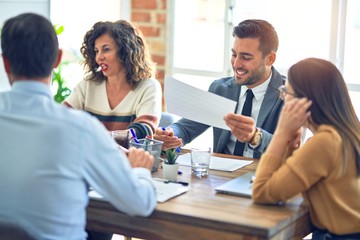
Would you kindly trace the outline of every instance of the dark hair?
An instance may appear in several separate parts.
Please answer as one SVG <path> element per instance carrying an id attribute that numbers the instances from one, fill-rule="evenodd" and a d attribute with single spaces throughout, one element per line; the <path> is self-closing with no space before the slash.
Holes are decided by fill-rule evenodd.
<path id="1" fill-rule="evenodd" d="M 148 79 L 154 75 L 154 64 L 151 60 L 150 54 L 146 43 L 140 30 L 130 23 L 124 20 L 120 20 L 115 22 L 99 22 L 95 23 L 91 30 L 86 33 L 80 50 L 84 58 L 84 65 L 88 67 L 87 71 L 92 75 L 91 79 L 100 82 L 106 80 L 106 78 L 102 72 L 96 72 L 96 69 L 100 66 L 96 63 L 95 56 L 95 40 L 104 34 L 108 34 L 115 40 L 118 50 L 118 57 L 126 71 L 126 78 L 128 83 L 133 86 L 136 86 L 140 80 Z"/>
<path id="2" fill-rule="evenodd" d="M 12 73 L 15 77 L 20 76 L 31 78 L 42 78 L 50 76 L 58 55 L 58 41 L 56 33 L 51 22 L 44 17 L 33 13 L 24 13 L 12 18 L 8 19 L 3 26 L 1 37 L 1 45 L 3 53 L 10 63 Z"/>
<path id="3" fill-rule="evenodd" d="M 316 125 L 325 124 L 333 126 L 339 133 L 343 141 L 343 149 L 344 167 L 347 163 L 349 146 L 351 146 L 355 155 L 358 173 L 360 177 L 360 123 L 357 117 L 350 98 L 346 84 L 340 72 L 335 65 L 328 61 L 322 59 L 312 58 L 307 58 L 291 66 L 288 72 L 288 80 L 294 90 L 296 95 L 300 97 L 306 97 L 313 101 L 310 108 L 311 114 L 311 121 Z"/>
<path id="4" fill-rule="evenodd" d="M 277 33 L 274 28 L 271 24 L 264 20 L 254 19 L 249 19 L 241 22 L 233 28 L 233 37 L 244 38 L 258 38 L 260 43 L 259 49 L 262 53 L 264 57 L 272 51 L 277 52 L 279 42 Z"/>

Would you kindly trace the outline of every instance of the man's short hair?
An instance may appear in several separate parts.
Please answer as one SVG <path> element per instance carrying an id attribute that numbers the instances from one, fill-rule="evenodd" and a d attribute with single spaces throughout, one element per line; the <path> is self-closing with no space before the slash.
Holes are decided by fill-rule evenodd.
<path id="1" fill-rule="evenodd" d="M 9 19 L 4 24 L 1 35 L 1 46 L 3 55 L 9 60 L 12 74 L 16 77 L 18 76 L 32 78 L 43 78 L 49 76 L 57 59 L 58 51 L 58 41 L 56 33 L 51 22 L 44 17 L 33 13 L 24 13 Z"/>
<path id="2" fill-rule="evenodd" d="M 241 22 L 233 28 L 233 36 L 240 38 L 250 38 L 259 39 L 260 44 L 259 49 L 262 53 L 264 57 L 271 52 L 277 52 L 279 43 L 278 35 L 274 28 L 271 24 L 264 20 L 256 19 L 249 19 Z"/>

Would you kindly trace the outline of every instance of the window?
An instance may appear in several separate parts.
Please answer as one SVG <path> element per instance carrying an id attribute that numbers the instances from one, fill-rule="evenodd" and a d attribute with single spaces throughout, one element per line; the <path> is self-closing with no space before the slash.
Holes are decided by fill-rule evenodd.
<path id="1" fill-rule="evenodd" d="M 353 90 L 360 91 L 360 69 L 358 65 L 358 59 L 360 51 L 360 44 L 359 46 L 360 38 L 360 1 L 354 0 L 347 0 L 347 6 L 342 7 L 347 10 L 342 13 L 347 17 L 344 17 L 345 33 L 344 45 L 339 47 L 343 47 L 344 51 L 343 56 L 343 61 L 340 57 L 341 66 L 343 69 L 344 76 L 346 80 L 350 85 L 350 89 Z"/>
<path id="2" fill-rule="evenodd" d="M 248 18 L 260 18 L 268 21 L 274 26 L 278 33 L 280 42 L 276 61 L 274 65 L 285 76 L 289 67 L 296 62 L 307 57 L 315 57 L 327 59 L 334 63 L 342 72 L 347 83 L 354 106 L 360 117 L 360 70 L 357 59 L 360 52 L 360 25 L 360 1 L 354 0 L 335 0 L 331 1 L 325 0 L 296 0 L 292 1 L 282 0 L 258 0 L 254 1 L 244 0 L 173 0 L 170 7 L 174 14 L 170 12 L 169 16 L 173 16 L 172 25 L 169 30 L 172 31 L 172 45 L 167 56 L 172 56 L 169 73 L 178 79 L 200 88 L 207 89 L 210 83 L 217 78 L 233 75 L 230 63 L 230 50 L 233 42 L 232 31 L 233 26 Z"/>
<path id="3" fill-rule="evenodd" d="M 319 0 L 315 1 L 311 0 L 292 1 L 276 0 L 269 1 L 267 0 L 258 0 L 254 3 L 249 3 L 248 0 L 236 0 L 234 3 L 233 24 L 236 25 L 240 22 L 246 19 L 264 19 L 273 25 L 279 36 L 279 48 L 277 54 L 277 58 L 274 67 L 283 74 L 286 75 L 288 68 L 294 63 L 306 57 L 316 57 L 329 59 L 330 55 L 330 42 L 329 40 L 331 35 L 329 23 L 331 22 L 331 1 L 325 0 Z"/>
<path id="4" fill-rule="evenodd" d="M 129 19 L 130 12 L 129 1 L 131 0 L 104 0 L 100 1 L 94 0 L 78 0 L 74 1 L 54 0 L 50 0 L 50 18 L 53 23 L 64 26 L 64 32 L 58 35 L 60 46 L 63 50 L 63 54 L 62 63 L 70 62 L 62 67 L 62 75 L 66 81 L 66 85 L 71 89 L 81 80 L 83 79 L 84 71 L 82 64 L 81 66 L 82 56 L 80 53 L 80 48 L 85 34 L 97 21 L 114 21 L 120 19 Z"/>
<path id="5" fill-rule="evenodd" d="M 228 62 L 230 58 L 230 54 L 229 37 L 225 33 L 229 33 L 227 21 L 226 0 L 175 0 L 170 2 L 173 4 L 172 9 L 176 9 L 173 14 L 168 14 L 168 16 L 174 16 L 173 23 L 173 27 L 170 27 L 171 34 L 173 40 L 172 45 L 174 46 L 171 51 L 167 54 L 169 62 L 171 66 L 169 73 L 177 78 L 190 83 L 198 87 L 207 89 L 207 85 L 216 78 L 224 76 L 228 70 Z M 205 82 L 208 84 L 203 84 Z"/>

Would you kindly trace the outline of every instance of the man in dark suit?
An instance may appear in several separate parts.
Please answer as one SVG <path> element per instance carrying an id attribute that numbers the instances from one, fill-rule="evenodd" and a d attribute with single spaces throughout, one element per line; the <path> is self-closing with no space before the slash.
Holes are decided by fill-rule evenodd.
<path id="1" fill-rule="evenodd" d="M 259 158 L 269 144 L 276 126 L 283 101 L 278 98 L 277 88 L 284 84 L 285 78 L 272 66 L 276 59 L 276 54 L 278 47 L 278 37 L 276 32 L 271 24 L 263 20 L 252 19 L 241 22 L 233 29 L 234 43 L 232 50 L 231 62 L 234 72 L 234 76 L 220 79 L 213 82 L 209 87 L 209 91 L 235 101 L 238 103 L 234 113 L 230 113 L 225 116 L 213 116 L 216 117 L 223 117 L 226 124 L 231 131 L 213 127 L 214 140 L 213 147 L 213 152 L 239 155 L 249 157 Z M 169 130 L 158 129 L 154 137 L 159 140 L 164 141 L 163 149 L 176 147 L 190 142 L 211 126 L 196 122 L 183 118 L 178 121 L 170 125 L 167 129 L 172 129 L 176 137 L 172 137 Z"/>

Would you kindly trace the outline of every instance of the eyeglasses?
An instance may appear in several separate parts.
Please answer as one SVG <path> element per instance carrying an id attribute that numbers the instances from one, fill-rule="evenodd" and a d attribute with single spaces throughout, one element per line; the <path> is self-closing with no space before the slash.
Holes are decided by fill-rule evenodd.
<path id="1" fill-rule="evenodd" d="M 280 86 L 277 90 L 279 95 L 279 97 L 282 101 L 283 100 L 284 100 L 287 94 L 292 95 L 290 96 L 298 97 L 293 93 L 288 92 L 288 91 L 285 85 Z"/>

